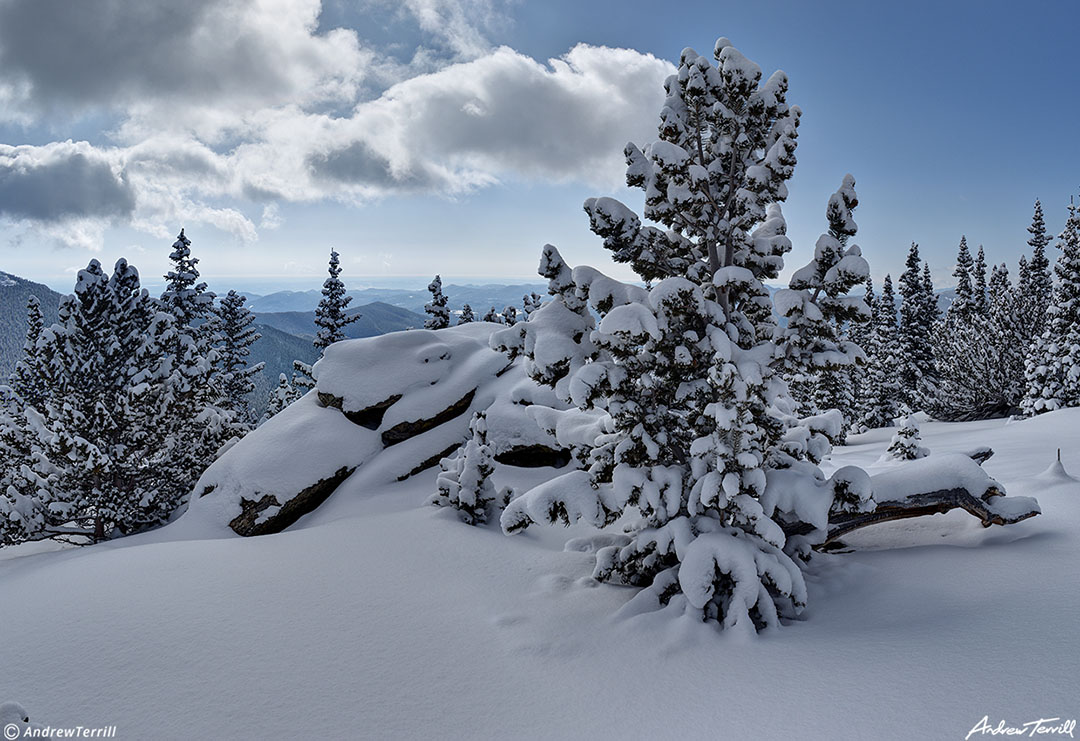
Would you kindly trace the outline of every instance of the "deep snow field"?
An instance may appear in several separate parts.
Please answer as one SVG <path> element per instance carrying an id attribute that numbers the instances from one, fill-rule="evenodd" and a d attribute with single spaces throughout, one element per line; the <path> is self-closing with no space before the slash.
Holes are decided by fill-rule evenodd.
<path id="1" fill-rule="evenodd" d="M 324 505 L 281 534 L 244 539 L 189 515 L 155 532 L 80 549 L 40 543 L 0 550 L 0 699 L 21 701 L 36 722 L 57 726 L 117 726 L 117 739 L 475 738 L 962 739 L 984 716 L 1016 726 L 1036 719 L 1080 716 L 1080 483 L 1043 473 L 1061 447 L 1065 468 L 1080 476 L 1080 408 L 1019 422 L 924 423 L 923 442 L 934 454 L 991 445 L 997 453 L 984 467 L 1013 494 L 1037 496 L 1044 514 L 1012 526 L 986 529 L 965 512 L 873 526 L 845 539 L 855 552 L 817 556 L 808 577 L 810 600 L 802 621 L 750 638 L 661 613 L 618 619 L 613 616 L 634 590 L 594 583 L 591 554 L 563 551 L 567 539 L 587 535 L 590 529 L 535 526 L 521 536 L 505 537 L 495 524 L 475 529 L 459 522 L 453 511 L 426 506 L 438 468 L 393 485 L 368 488 L 354 475 Z M 892 433 L 877 429 L 836 450 L 828 466 L 876 464 Z M 498 468 L 495 485 L 523 486 L 550 476 L 551 470 Z"/>

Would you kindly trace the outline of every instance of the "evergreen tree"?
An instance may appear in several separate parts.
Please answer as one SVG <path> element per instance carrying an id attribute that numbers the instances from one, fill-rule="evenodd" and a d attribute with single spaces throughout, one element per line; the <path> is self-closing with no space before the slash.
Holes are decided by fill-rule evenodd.
<path id="1" fill-rule="evenodd" d="M 161 444 L 162 428 L 171 428 L 169 416 L 161 416 L 148 400 L 167 397 L 162 381 L 171 359 L 163 354 L 151 322 L 159 321 L 171 326 L 171 315 L 157 312 L 156 304 L 139 284 L 138 272 L 121 258 L 109 278 L 95 259 L 79 273 L 74 294 L 61 300 L 59 323 L 42 332 L 37 345 L 50 360 L 48 368 L 38 367 L 42 378 L 47 378 L 51 392 L 40 411 L 29 405 L 16 410 L 14 425 L 33 432 L 39 443 L 24 439 L 18 468 L 24 485 L 13 507 L 21 512 L 24 539 L 39 537 L 71 523 L 95 539 L 107 537 L 114 529 L 124 533 L 164 522 L 194 481 L 190 476 L 177 482 L 173 461 Z M 37 508 L 27 507 L 28 483 Z M 33 522 L 36 532 L 25 530 Z"/>
<path id="2" fill-rule="evenodd" d="M 1021 406 L 1026 414 L 1032 415 L 1061 408 L 1080 405 L 1080 208 L 1070 202 L 1068 219 L 1057 244 L 1062 252 L 1055 266 L 1057 280 L 1052 301 L 1048 310 L 1044 332 L 1033 344 L 1027 355 L 1025 374 L 1027 389 Z"/>
<path id="3" fill-rule="evenodd" d="M 869 383 L 871 358 L 874 341 L 874 330 L 877 314 L 875 291 L 872 278 L 868 276 L 865 281 L 864 303 L 869 311 L 869 321 L 853 322 L 847 328 L 847 335 L 850 341 L 860 348 L 864 357 L 864 363 L 848 366 L 847 371 L 847 381 L 854 401 L 852 410 L 853 418 L 850 429 L 856 432 L 864 431 L 865 427 L 862 422 L 870 403 L 870 387 Z"/>
<path id="4" fill-rule="evenodd" d="M 932 327 L 941 317 L 941 311 L 939 307 L 930 268 L 928 262 L 923 262 L 922 285 L 923 291 L 922 296 L 924 305 L 925 319 L 926 323 Z"/>
<path id="5" fill-rule="evenodd" d="M 249 401 L 250 395 L 255 389 L 254 376 L 262 371 L 265 364 L 261 362 L 251 367 L 246 366 L 252 346 L 261 336 L 252 325 L 255 317 L 245 305 L 246 297 L 231 289 L 222 300 L 212 321 L 217 352 L 219 394 L 221 398 L 220 406 L 233 415 L 232 435 L 242 436 L 252 428 L 254 422 Z"/>
<path id="6" fill-rule="evenodd" d="M 52 470 L 43 452 L 38 430 L 44 429 L 41 416 L 34 407 L 26 405 L 10 388 L 0 386 L 0 546 L 9 545 L 45 536 L 51 522 L 49 505 L 53 502 L 52 486 L 48 474 Z"/>
<path id="7" fill-rule="evenodd" d="M 221 446 L 232 437 L 236 421 L 233 414 L 222 406 L 217 375 L 218 352 L 212 346 L 214 327 L 212 317 L 214 294 L 208 291 L 206 283 L 199 281 L 198 259 L 191 256 L 190 242 L 182 229 L 169 256 L 173 267 L 165 277 L 166 285 L 159 303 L 162 311 L 151 326 L 154 342 L 165 357 L 154 403 L 162 421 L 157 430 L 165 462 L 164 467 L 180 495 L 186 494 L 206 466 L 212 462 Z"/>
<path id="8" fill-rule="evenodd" d="M 953 276 L 957 278 L 956 295 L 954 302 L 949 306 L 949 313 L 959 317 L 966 317 L 974 311 L 974 297 L 972 283 L 973 262 L 969 252 L 966 237 L 962 236 L 959 247 L 956 265 Z"/>
<path id="9" fill-rule="evenodd" d="M 985 315 L 976 314 L 966 317 L 949 316 L 935 332 L 935 358 L 939 374 L 939 384 L 929 410 L 938 418 L 953 421 L 983 419 L 1007 415 L 1016 408 L 1022 395 L 1024 350 L 1028 332 L 1023 319 L 1021 296 L 1011 285 L 1006 266 L 992 267 L 989 291 L 990 307 Z"/>
<path id="10" fill-rule="evenodd" d="M 44 327 L 44 318 L 37 296 L 31 295 L 27 303 L 27 327 L 22 356 L 17 362 L 10 380 L 11 388 L 21 401 L 39 410 L 43 409 L 48 393 L 47 379 L 42 377 L 43 365 L 48 362 L 43 356 L 39 345 Z"/>
<path id="11" fill-rule="evenodd" d="M 424 325 L 424 329 L 441 329 L 449 326 L 449 311 L 447 307 L 448 299 L 442 292 L 442 280 L 438 274 L 428 286 L 428 290 L 432 295 L 431 301 L 425 305 L 425 311 L 429 316 Z"/>
<path id="12" fill-rule="evenodd" d="M 887 454 L 890 458 L 897 460 L 914 460 L 925 457 L 929 454 L 929 450 L 921 446 L 921 438 L 919 426 L 915 420 L 909 416 L 904 419 L 891 441 Z"/>
<path id="13" fill-rule="evenodd" d="M 301 396 L 307 391 L 315 388 L 315 381 L 313 377 L 313 370 L 312 365 L 300 360 L 293 360 L 293 372 L 291 380 L 291 384 Z"/>
<path id="14" fill-rule="evenodd" d="M 984 248 L 980 244 L 972 270 L 973 278 L 973 291 L 974 313 L 981 315 L 985 315 L 989 305 L 987 296 L 986 267 Z"/>
<path id="15" fill-rule="evenodd" d="M 483 317 L 481 321 L 499 324 L 504 323 L 503 318 L 496 310 L 493 305 Z"/>
<path id="16" fill-rule="evenodd" d="M 318 328 L 314 345 L 320 352 L 330 345 L 346 338 L 344 327 L 360 319 L 360 313 L 350 316 L 346 314 L 346 309 L 353 299 L 346 292 L 345 284 L 339 278 L 341 272 L 339 254 L 331 249 L 328 268 L 329 276 L 323 283 L 322 296 L 315 313 L 315 323 Z"/>
<path id="17" fill-rule="evenodd" d="M 472 323 L 477 320 L 470 304 L 465 303 L 457 323 L 458 325 Z"/>
<path id="18" fill-rule="evenodd" d="M 1027 285 L 1023 287 L 1022 294 L 1026 314 L 1032 321 L 1032 336 L 1040 336 L 1044 330 L 1047 313 L 1053 298 L 1053 282 L 1050 270 L 1050 262 L 1044 251 L 1051 241 L 1046 231 L 1041 203 L 1037 200 L 1035 204 L 1032 224 L 1027 228 L 1031 236 L 1027 243 L 1032 249 Z"/>
<path id="19" fill-rule="evenodd" d="M 430 501 L 437 506 L 451 506 L 457 510 L 462 520 L 471 526 L 487 522 L 488 513 L 496 499 L 496 493 L 491 478 L 494 468 L 493 452 L 487 440 L 486 416 L 484 412 L 476 412 L 470 424 L 471 437 L 454 456 L 440 460 L 440 473 L 437 479 L 437 492 Z"/>
<path id="20" fill-rule="evenodd" d="M 534 291 L 529 294 L 525 294 L 523 297 L 523 311 L 526 322 L 533 312 L 541 306 L 542 300 L 542 296 Z"/>
<path id="21" fill-rule="evenodd" d="M 866 360 L 863 352 L 856 344 L 842 338 L 841 327 L 851 323 L 864 323 L 870 320 L 870 310 L 862 300 L 848 295 L 852 287 L 866 280 L 870 270 L 857 245 L 846 245 L 858 229 L 851 215 L 858 203 L 854 178 L 849 174 L 844 177 L 841 186 L 828 200 L 826 211 L 829 228 L 817 241 L 813 261 L 794 273 L 789 288 L 778 292 L 775 299 L 779 314 L 787 319 L 786 327 L 777 328 L 775 339 L 783 355 L 786 376 L 794 382 L 797 390 L 805 381 L 812 390 L 810 404 L 793 393 L 797 401 L 803 402 L 804 412 L 814 413 L 829 409 L 838 409 L 846 422 L 831 442 L 842 444 L 848 426 L 855 421 L 853 392 L 849 382 L 849 368 Z"/>
<path id="22" fill-rule="evenodd" d="M 798 423 L 778 366 L 771 304 L 762 280 L 775 279 L 791 246 L 779 205 L 793 171 L 798 109 L 787 106 L 787 78 L 779 72 L 762 84 L 760 69 L 721 38 L 715 48 L 716 67 L 689 48 L 682 53 L 678 73 L 668 79 L 658 139 L 644 149 L 627 145 L 627 184 L 646 191 L 644 217 L 668 229 L 645 226 L 633 211 L 612 198 L 591 198 L 584 203 L 593 229 L 618 262 L 629 263 L 650 288 L 616 281 L 585 265 L 571 270 L 549 245 L 540 263 L 553 297 L 525 322 L 492 334 L 492 346 L 526 356 L 529 375 L 580 407 L 608 411 L 613 432 L 600 438 L 590 456 L 590 470 L 567 473 L 512 500 L 500 520 L 505 531 L 516 532 L 539 520 L 611 525 L 631 508 L 637 512 L 620 543 L 597 551 L 596 579 L 644 587 L 635 599 L 640 606 L 671 608 L 730 627 L 765 627 L 797 614 L 805 603 L 805 583 L 791 553 L 804 554 L 813 537 L 786 539 L 777 521 L 802 522 L 794 504 L 803 485 L 836 491 L 810 460 L 828 453 L 829 443 L 819 430 L 841 424 L 835 411 L 809 426 Z M 863 507 L 868 486 L 850 484 L 857 476 L 848 471 L 841 477 Z M 822 497 L 827 512 L 835 497 Z M 781 503 L 780 489 L 793 496 Z"/>
<path id="23" fill-rule="evenodd" d="M 199 330 L 211 314 L 215 295 L 207 290 L 207 283 L 199 281 L 200 274 L 197 267 L 199 260 L 191 256 L 190 242 L 182 228 L 169 257 L 172 267 L 165 277 L 166 285 L 161 297 L 162 309 L 174 317 L 177 327 L 191 333 L 192 337 L 202 340 Z"/>
<path id="24" fill-rule="evenodd" d="M 504 308 L 502 315 L 503 321 L 507 326 L 512 326 L 518 322 L 518 310 L 513 305 L 509 305 Z"/>
<path id="25" fill-rule="evenodd" d="M 920 276 L 920 259 L 917 244 L 912 243 L 906 262 L 906 268 L 899 281 L 902 300 L 900 308 L 899 336 L 900 354 L 900 379 L 904 402 L 911 408 L 916 408 L 922 401 L 923 396 L 922 389 L 933 374 L 933 353 L 931 343 L 931 334 L 933 322 L 927 299 L 925 272 Z M 932 290 L 929 298 L 933 299 Z"/>
<path id="26" fill-rule="evenodd" d="M 266 411 L 259 423 L 260 425 L 283 410 L 301 397 L 301 393 L 294 388 L 285 373 L 279 375 L 279 382 L 277 386 L 270 391 Z"/>
<path id="27" fill-rule="evenodd" d="M 895 300 L 891 276 L 886 274 L 881 296 L 875 300 L 871 344 L 868 350 L 868 401 L 861 425 L 867 428 L 890 427 L 904 409 L 903 400 L 904 395 L 900 380 L 900 371 L 902 364 Z"/>

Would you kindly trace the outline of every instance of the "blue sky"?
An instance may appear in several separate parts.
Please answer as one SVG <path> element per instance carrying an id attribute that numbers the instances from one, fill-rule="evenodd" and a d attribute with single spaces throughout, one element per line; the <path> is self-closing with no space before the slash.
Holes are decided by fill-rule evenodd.
<path id="1" fill-rule="evenodd" d="M 255 291 L 318 286 L 330 247 L 340 250 L 349 285 L 424 284 L 420 278 L 439 272 L 448 280 L 532 281 L 541 245 L 554 242 L 571 263 L 587 262 L 625 278 L 589 231 L 580 203 L 589 196 L 613 195 L 636 207 L 640 197 L 620 186 L 621 148 L 628 138 L 643 144 L 655 127 L 663 79 L 685 45 L 708 54 L 717 36 L 726 36 L 768 74 L 779 67 L 790 76 L 789 100 L 803 107 L 796 172 L 784 209 L 795 248 L 788 269 L 804 263 L 824 225 L 824 203 L 847 171 L 857 177 L 859 236 L 876 278 L 900 271 L 909 242 L 918 240 L 940 286 L 948 285 L 960 234 L 986 249 L 989 261 L 1013 265 L 1025 246 L 1034 198 L 1042 199 L 1051 231 L 1060 230 L 1069 196 L 1080 190 L 1079 99 L 1075 74 L 1075 31 L 1080 14 L 1075 3 L 683 2 L 662 13 L 655 3 L 467 0 L 199 0 L 188 3 L 119 1 L 0 0 L 0 269 L 70 290 L 72 272 L 93 257 L 110 264 L 123 254 L 153 283 L 164 269 L 172 237 L 183 224 L 211 284 Z"/>

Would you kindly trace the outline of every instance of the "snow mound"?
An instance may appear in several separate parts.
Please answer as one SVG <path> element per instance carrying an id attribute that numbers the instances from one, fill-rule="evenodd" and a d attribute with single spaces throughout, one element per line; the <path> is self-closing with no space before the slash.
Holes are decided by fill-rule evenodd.
<path id="1" fill-rule="evenodd" d="M 1043 471 L 1033 478 L 1040 482 L 1051 485 L 1075 485 L 1080 484 L 1080 480 L 1067 472 L 1059 457 L 1049 466 Z"/>

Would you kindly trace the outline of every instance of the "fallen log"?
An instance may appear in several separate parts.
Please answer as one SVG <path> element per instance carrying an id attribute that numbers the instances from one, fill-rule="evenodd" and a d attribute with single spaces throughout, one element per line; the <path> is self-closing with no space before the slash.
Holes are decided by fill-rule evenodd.
<path id="1" fill-rule="evenodd" d="M 967 454 L 952 454 L 930 457 L 905 463 L 870 478 L 876 506 L 871 512 L 830 512 L 825 539 L 813 545 L 813 549 L 824 549 L 839 538 L 855 530 L 879 523 L 945 513 L 960 508 L 978 518 L 983 526 L 1014 524 L 1042 513 L 1038 502 L 1032 497 L 1006 496 L 1003 487 L 980 468 L 980 464 L 989 457 L 987 448 Z M 803 521 L 781 525 L 787 536 L 809 535 L 817 529 Z"/>
<path id="2" fill-rule="evenodd" d="M 979 519 L 984 527 L 1013 524 L 1040 514 L 1041 510 L 1033 498 L 1025 497 L 1006 497 L 1002 491 L 990 490 L 979 499 L 963 488 L 951 488 L 912 495 L 901 500 L 880 502 L 873 512 L 867 513 L 841 513 L 830 517 L 827 538 L 819 547 L 827 545 L 840 537 L 857 529 L 878 523 L 944 513 L 956 509 L 963 509 Z"/>

